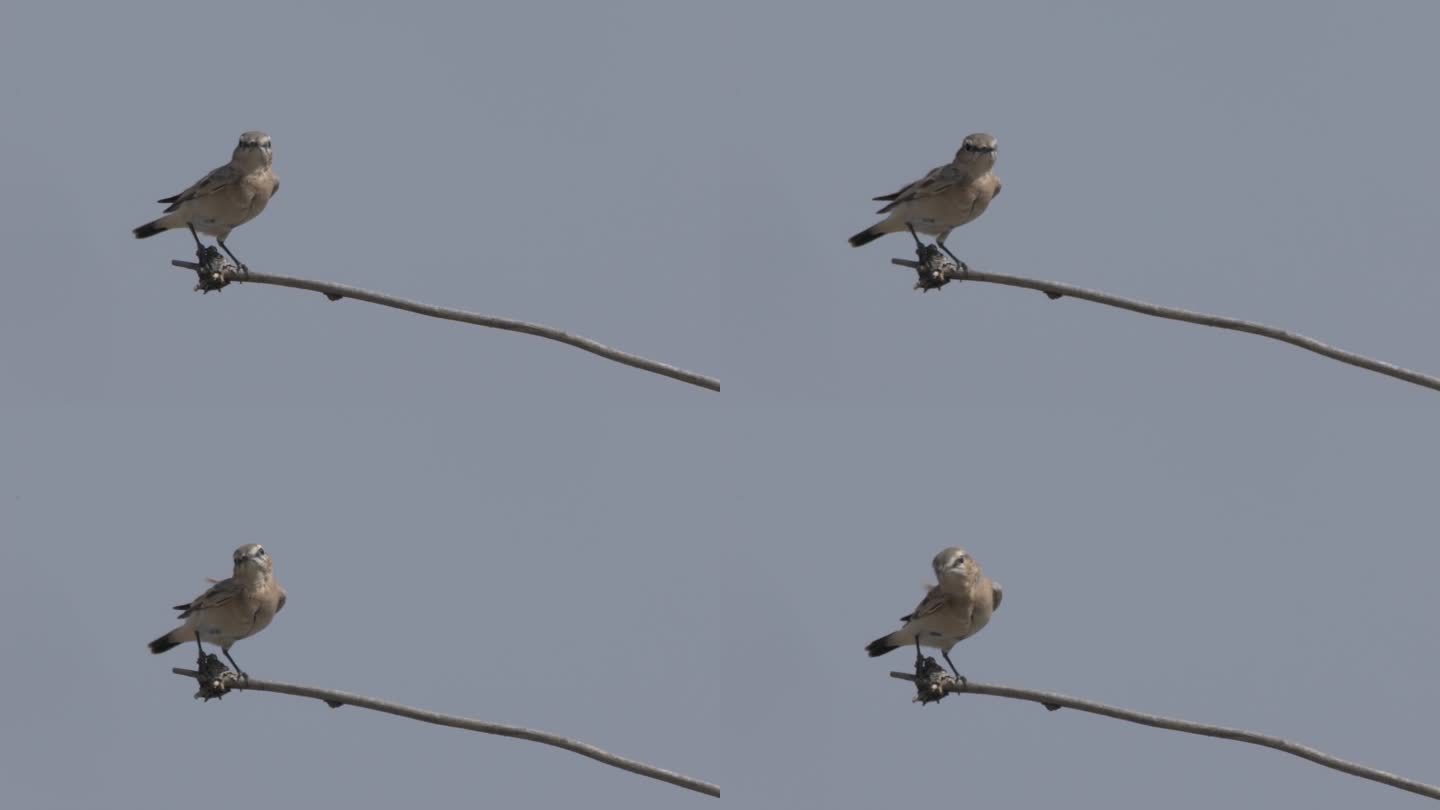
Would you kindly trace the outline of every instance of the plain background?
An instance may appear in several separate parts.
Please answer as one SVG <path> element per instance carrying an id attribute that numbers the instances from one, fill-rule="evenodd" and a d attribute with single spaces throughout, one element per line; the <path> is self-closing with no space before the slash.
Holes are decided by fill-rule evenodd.
<path id="1" fill-rule="evenodd" d="M 1006 589 L 1003 610 L 954 656 L 970 677 L 1274 733 L 1421 780 L 1440 782 L 1435 509 L 1440 394 L 1263 340 L 995 286 L 961 284 L 922 296 L 888 259 L 911 254 L 902 236 L 851 250 L 844 238 L 874 221 L 872 201 L 950 157 L 967 132 L 996 133 L 1004 194 L 949 244 L 976 266 L 1276 324 L 1402 365 L 1438 373 L 1436 6 L 1432 3 L 517 3 L 511 4 L 9 3 L 0 12 L 4 182 L 0 197 L 0 571 L 0 803 L 12 808 L 333 806 L 712 807 L 715 801 L 552 749 L 274 695 L 244 694 L 202 705 L 170 670 L 194 656 L 143 649 L 246 541 L 266 544 L 291 600 L 272 627 L 233 651 L 256 674 L 560 733 L 722 785 L 726 804 L 751 808 L 1149 806 L 1407 807 L 1421 799 L 1265 750 L 983 696 L 912 706 L 901 654 L 869 661 L 862 647 L 915 605 L 938 549 L 963 544 Z M 191 255 L 187 234 L 130 237 L 172 195 L 221 162 L 247 128 L 271 133 L 283 191 L 229 242 L 251 266 L 553 325 L 723 380 L 720 395 L 614 364 L 561 345 L 268 286 L 200 296 L 168 260 Z"/>

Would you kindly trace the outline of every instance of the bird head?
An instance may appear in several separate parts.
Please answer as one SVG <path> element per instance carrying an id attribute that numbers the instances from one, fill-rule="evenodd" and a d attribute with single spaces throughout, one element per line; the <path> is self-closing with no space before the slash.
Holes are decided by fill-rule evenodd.
<path id="1" fill-rule="evenodd" d="M 991 169 L 994 165 L 997 156 L 998 142 L 994 136 L 987 133 L 976 133 L 966 136 L 955 156 L 954 162 L 956 166 L 975 167 L 982 173 Z"/>
<path id="2" fill-rule="evenodd" d="M 252 543 L 240 546 L 233 552 L 234 574 L 236 578 L 250 578 L 267 575 L 273 570 L 273 561 L 261 545 Z"/>
<path id="3" fill-rule="evenodd" d="M 272 145 L 270 137 L 266 133 L 259 131 L 248 131 L 241 135 L 232 155 L 232 162 L 247 169 L 253 169 L 271 166 L 273 159 Z"/>
<path id="4" fill-rule="evenodd" d="M 957 547 L 950 547 L 943 550 L 936 555 L 932 563 L 935 575 L 941 584 L 949 582 L 971 581 L 980 576 L 981 570 L 978 564 L 964 549 Z"/>

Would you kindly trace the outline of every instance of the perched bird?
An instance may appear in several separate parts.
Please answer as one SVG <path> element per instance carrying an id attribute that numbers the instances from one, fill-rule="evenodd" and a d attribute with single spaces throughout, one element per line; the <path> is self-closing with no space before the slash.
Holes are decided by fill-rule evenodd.
<path id="1" fill-rule="evenodd" d="M 219 646 L 238 674 L 245 675 L 228 651 L 235 642 L 253 635 L 266 627 L 285 604 L 286 592 L 273 575 L 273 561 L 260 544 L 247 544 L 236 549 L 233 554 L 234 569 L 231 577 L 217 582 L 200 596 L 188 603 L 174 606 L 185 623 L 148 644 L 150 652 L 158 654 L 194 639 L 202 654 L 201 640 Z"/>
<path id="2" fill-rule="evenodd" d="M 233 229 L 259 216 L 279 187 L 279 180 L 272 168 L 273 156 L 270 137 L 263 132 L 250 131 L 242 134 L 229 163 L 214 170 L 181 193 L 158 201 L 167 204 L 162 217 L 134 229 L 134 237 L 144 239 L 171 228 L 188 227 L 198 246 L 203 248 L 196 231 L 215 236 L 219 244 L 242 271 L 246 269 L 225 243 Z"/>
<path id="3" fill-rule="evenodd" d="M 877 213 L 889 215 L 882 221 L 850 237 L 849 244 L 854 247 L 862 246 L 886 234 L 911 231 L 936 236 L 936 243 L 963 267 L 963 263 L 944 245 L 952 230 L 979 217 L 1001 190 L 1001 182 L 992 170 L 996 159 L 997 139 L 985 132 L 967 135 L 952 162 L 931 170 L 921 179 L 908 184 L 896 192 L 872 199 L 888 202 Z"/>
<path id="4" fill-rule="evenodd" d="M 866 650 L 871 657 L 877 657 L 900 647 L 914 644 L 918 659 L 921 645 L 939 649 L 956 676 L 961 677 L 947 653 L 955 644 L 973 635 L 986 625 L 1002 600 L 1002 587 L 985 575 L 976 561 L 961 548 L 951 546 L 938 553 L 931 563 L 939 583 L 929 588 L 926 595 L 912 613 L 901 617 L 904 627 L 867 644 Z"/>

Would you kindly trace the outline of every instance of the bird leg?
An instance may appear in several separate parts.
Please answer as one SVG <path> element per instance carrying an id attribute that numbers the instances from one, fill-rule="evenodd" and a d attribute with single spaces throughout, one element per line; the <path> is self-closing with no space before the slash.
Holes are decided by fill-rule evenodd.
<path id="1" fill-rule="evenodd" d="M 948 655 L 948 651 L 942 650 L 942 654 L 955 676 L 957 681 L 962 684 L 966 684 L 966 679 L 958 673 L 958 670 L 953 663 Z"/>
<path id="2" fill-rule="evenodd" d="M 936 244 L 953 260 L 956 262 L 957 268 L 962 274 L 968 273 L 968 265 L 957 257 L 944 243 L 943 240 L 937 240 Z"/>
<path id="3" fill-rule="evenodd" d="M 907 229 L 912 237 L 915 241 L 917 246 L 917 251 L 922 250 L 925 246 L 923 242 L 919 238 L 911 223 L 907 222 L 906 225 Z"/>
<path id="4" fill-rule="evenodd" d="M 237 676 L 248 680 L 248 674 L 241 669 L 230 654 L 228 649 L 222 648 L 222 651 L 231 664 L 234 668 Z"/>
<path id="5" fill-rule="evenodd" d="M 248 275 L 248 267 L 233 254 L 223 240 L 217 238 L 217 243 L 235 263 L 240 273 Z"/>

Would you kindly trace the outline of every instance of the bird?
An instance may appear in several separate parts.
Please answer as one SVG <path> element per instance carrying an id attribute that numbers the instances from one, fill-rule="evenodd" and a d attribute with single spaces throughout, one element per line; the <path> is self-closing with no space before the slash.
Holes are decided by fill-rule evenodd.
<path id="1" fill-rule="evenodd" d="M 931 562 L 938 583 L 930 588 L 914 611 L 899 620 L 905 624 L 901 629 L 870 642 L 865 649 L 871 657 L 877 657 L 904 646 L 914 644 L 918 661 L 921 645 L 939 649 L 957 678 L 962 678 L 948 655 L 955 644 L 973 635 L 986 626 L 1002 599 L 1002 587 L 984 574 L 978 562 L 962 548 L 951 547 L 941 550 Z"/>
<path id="2" fill-rule="evenodd" d="M 239 640 L 250 637 L 267 627 L 286 603 L 287 593 L 274 576 L 272 559 L 260 544 L 251 543 L 239 547 L 233 553 L 233 573 L 231 577 L 218 581 L 198 597 L 187 603 L 174 606 L 184 623 L 148 644 L 151 653 L 160 654 L 193 639 L 204 656 L 202 640 L 220 647 L 238 675 L 246 677 L 230 653 L 230 648 Z"/>
<path id="3" fill-rule="evenodd" d="M 259 215 L 279 188 L 279 179 L 272 167 L 273 157 L 271 138 L 262 131 L 247 131 L 240 136 L 229 163 L 213 170 L 181 193 L 157 201 L 168 206 L 159 218 L 133 229 L 136 239 L 145 239 L 169 229 L 188 227 L 199 249 L 204 247 L 195 231 L 215 236 L 219 245 L 243 272 L 249 270 L 229 249 L 225 241 L 234 229 Z"/>
<path id="4" fill-rule="evenodd" d="M 936 243 L 961 266 L 965 266 L 944 244 L 953 229 L 972 221 L 981 215 L 1001 190 L 1001 181 L 993 172 L 998 145 L 997 138 L 987 133 L 974 133 L 965 137 L 951 162 L 933 169 L 922 178 L 906 185 L 894 193 L 873 198 L 888 203 L 876 213 L 888 214 L 887 218 L 848 238 L 852 247 L 862 246 L 888 233 L 910 232 L 920 245 L 916 232 L 936 236 Z"/>

